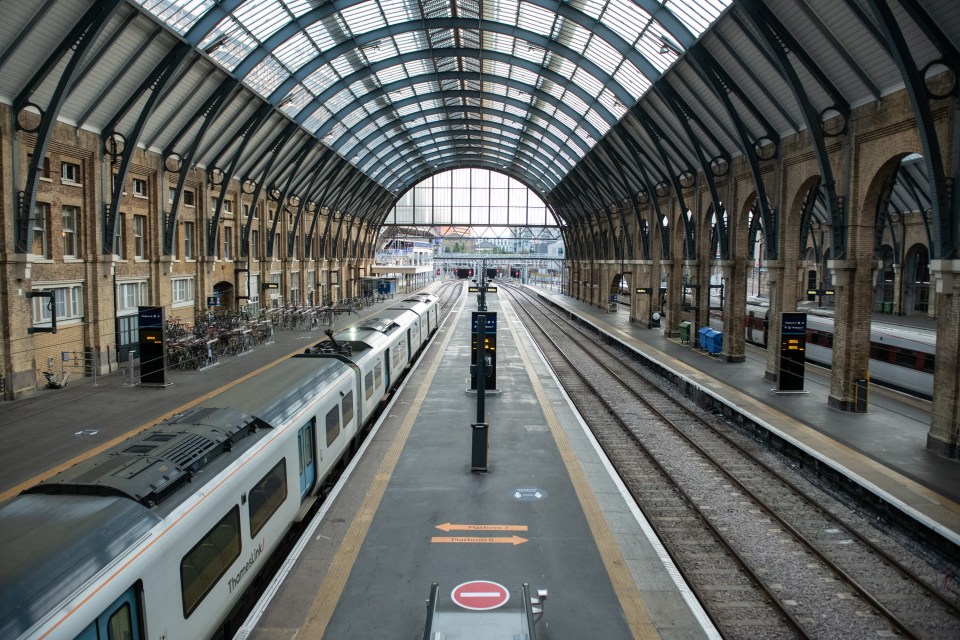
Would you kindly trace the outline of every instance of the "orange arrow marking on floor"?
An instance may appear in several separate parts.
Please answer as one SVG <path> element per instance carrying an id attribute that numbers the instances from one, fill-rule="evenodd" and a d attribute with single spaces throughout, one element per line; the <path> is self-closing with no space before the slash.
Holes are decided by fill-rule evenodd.
<path id="1" fill-rule="evenodd" d="M 476 544 L 510 544 L 516 546 L 524 543 L 529 540 L 515 535 L 508 537 L 495 537 L 491 538 L 477 537 L 462 537 L 458 536 L 444 537 L 431 537 L 431 543 L 453 543 Z"/>
<path id="2" fill-rule="evenodd" d="M 445 523 L 434 527 L 446 532 L 455 531 L 528 531 L 527 525 L 487 525 L 465 524 L 459 524 Z"/>

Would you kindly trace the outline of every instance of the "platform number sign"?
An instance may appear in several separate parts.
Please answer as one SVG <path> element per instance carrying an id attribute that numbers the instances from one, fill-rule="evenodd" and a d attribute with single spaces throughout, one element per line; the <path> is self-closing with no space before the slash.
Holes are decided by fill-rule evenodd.
<path id="1" fill-rule="evenodd" d="M 807 313 L 783 312 L 781 318 L 780 361 L 778 380 L 778 391 L 803 391 L 805 368 L 805 345 L 807 330 Z"/>

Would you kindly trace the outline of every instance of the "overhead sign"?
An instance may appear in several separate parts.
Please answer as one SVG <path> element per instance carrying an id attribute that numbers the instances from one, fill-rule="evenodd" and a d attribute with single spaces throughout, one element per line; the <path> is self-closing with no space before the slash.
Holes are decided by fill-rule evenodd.
<path id="1" fill-rule="evenodd" d="M 264 282 L 263 285 L 263 289 L 267 290 L 268 289 L 279 289 L 279 283 L 273 282 Z"/>
<path id="2" fill-rule="evenodd" d="M 478 611 L 492 610 L 501 607 L 509 601 L 509 591 L 500 584 L 489 581 L 478 580 L 464 583 L 456 587 L 451 594 L 452 600 L 459 606 L 466 609 Z"/>

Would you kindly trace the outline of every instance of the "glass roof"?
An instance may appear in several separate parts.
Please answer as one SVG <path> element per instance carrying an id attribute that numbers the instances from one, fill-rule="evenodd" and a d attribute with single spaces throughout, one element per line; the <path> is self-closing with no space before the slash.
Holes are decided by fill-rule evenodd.
<path id="1" fill-rule="evenodd" d="M 626 112 L 677 57 L 665 45 L 682 52 L 723 12 L 731 0 L 336 0 L 136 0 L 143 7 L 259 95 L 386 188 L 398 193 L 450 162 L 475 167 L 480 156 L 497 166 L 516 166 L 517 175 L 542 194 L 548 193 Z"/>

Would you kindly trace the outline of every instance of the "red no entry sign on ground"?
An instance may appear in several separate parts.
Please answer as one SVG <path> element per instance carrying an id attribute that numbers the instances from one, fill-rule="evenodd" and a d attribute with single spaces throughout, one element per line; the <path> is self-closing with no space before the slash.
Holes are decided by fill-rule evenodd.
<path id="1" fill-rule="evenodd" d="M 458 586 L 451 592 L 451 597 L 456 604 L 464 608 L 472 610 L 489 610 L 497 608 L 505 604 L 509 599 L 509 591 L 500 584 L 488 581 L 469 581 Z"/>

